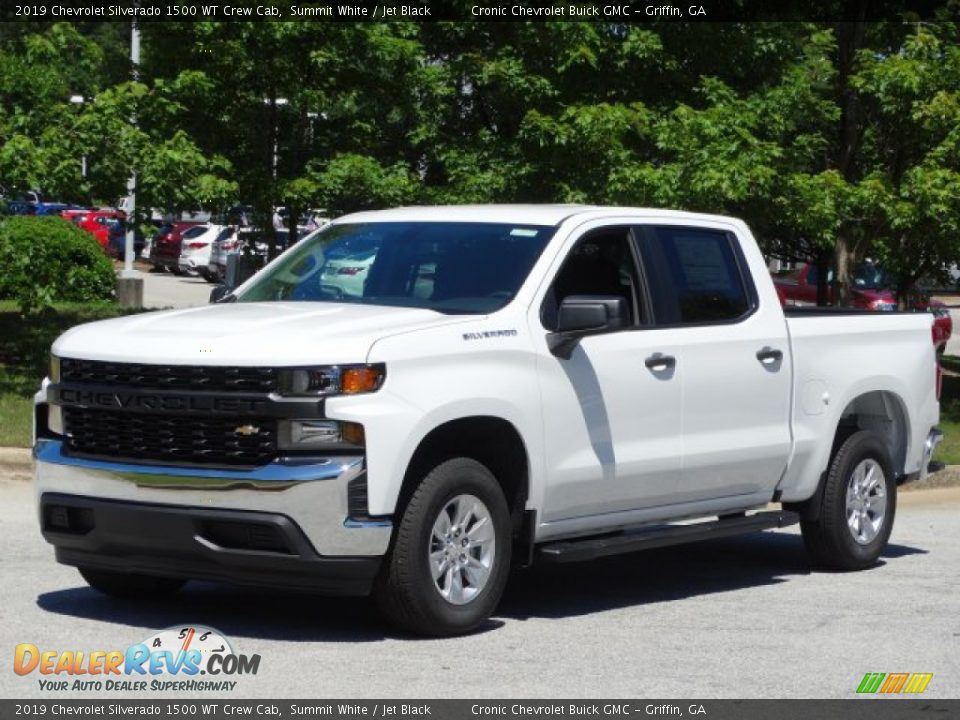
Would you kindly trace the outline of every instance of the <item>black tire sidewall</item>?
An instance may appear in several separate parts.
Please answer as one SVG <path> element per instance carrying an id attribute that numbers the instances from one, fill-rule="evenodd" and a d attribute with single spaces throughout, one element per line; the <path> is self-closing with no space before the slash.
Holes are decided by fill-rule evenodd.
<path id="1" fill-rule="evenodd" d="M 423 488 L 428 492 L 415 517 L 404 517 L 404 522 L 412 522 L 411 546 L 404 549 L 407 553 L 414 585 L 418 589 L 419 601 L 428 615 L 439 620 L 440 625 L 451 631 L 466 632 L 484 622 L 494 610 L 502 594 L 509 572 L 511 544 L 510 515 L 502 490 L 491 472 L 481 464 L 471 459 L 457 458 L 442 463 L 426 476 Z M 476 496 L 486 505 L 493 521 L 496 545 L 494 563 L 487 584 L 477 597 L 464 605 L 455 605 L 444 599 L 435 585 L 429 565 L 428 550 L 433 526 L 440 512 L 453 498 L 466 494 Z"/>
<path id="2" fill-rule="evenodd" d="M 831 467 L 824 504 L 824 511 L 829 523 L 828 529 L 837 547 L 856 566 L 865 567 L 874 563 L 886 545 L 891 534 L 896 512 L 896 480 L 891 459 L 884 443 L 874 433 L 862 431 L 850 437 L 842 446 Z M 860 544 L 854 538 L 847 523 L 846 514 L 846 494 L 851 474 L 859 463 L 867 459 L 874 459 L 880 466 L 885 476 L 886 506 L 883 524 L 878 534 L 870 543 Z"/>

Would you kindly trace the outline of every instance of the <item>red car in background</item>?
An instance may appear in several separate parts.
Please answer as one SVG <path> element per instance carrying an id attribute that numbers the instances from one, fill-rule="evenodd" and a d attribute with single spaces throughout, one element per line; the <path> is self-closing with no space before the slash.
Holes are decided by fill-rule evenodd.
<path id="1" fill-rule="evenodd" d="M 854 270 L 851 280 L 851 305 L 856 308 L 878 311 L 894 311 L 897 307 L 895 294 L 889 287 L 894 284 L 888 274 L 875 264 L 865 262 Z M 805 264 L 789 274 L 774 278 L 774 284 L 782 306 L 816 305 L 817 295 L 817 266 L 812 264 Z M 939 354 L 943 352 L 952 333 L 952 319 L 948 306 L 938 301 L 931 300 L 915 304 L 914 309 L 932 312 L 935 317 L 932 331 L 933 341 Z M 832 270 L 828 276 L 828 302 L 833 302 Z"/>
<path id="2" fill-rule="evenodd" d="M 101 247 L 107 247 L 111 230 L 115 225 L 124 221 L 125 213 L 115 210 L 95 210 L 78 217 L 75 221 L 80 228 L 92 234 L 97 240 Z"/>
<path id="3" fill-rule="evenodd" d="M 180 274 L 179 261 L 184 233 L 195 227 L 204 225 L 204 223 L 193 221 L 178 221 L 163 224 L 158 230 L 152 241 L 150 249 L 150 262 L 158 269 L 171 271 L 176 274 Z"/>
<path id="4" fill-rule="evenodd" d="M 72 209 L 63 210 L 60 214 L 61 217 L 75 224 L 79 223 L 83 217 L 93 210 L 89 208 L 70 208 Z"/>

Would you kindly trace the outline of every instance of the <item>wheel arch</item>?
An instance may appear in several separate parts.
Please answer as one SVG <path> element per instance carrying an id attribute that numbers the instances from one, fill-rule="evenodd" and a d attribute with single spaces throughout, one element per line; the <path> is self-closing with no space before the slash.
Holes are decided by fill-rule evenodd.
<path id="1" fill-rule="evenodd" d="M 858 430 L 869 430 L 878 436 L 886 446 L 895 471 L 899 477 L 905 470 L 911 435 L 910 422 L 905 403 L 900 395 L 890 390 L 873 390 L 861 394 L 849 401 L 840 415 L 834 435 L 834 443 L 827 464 L 845 439 Z"/>
<path id="2" fill-rule="evenodd" d="M 887 389 L 872 389 L 855 394 L 845 405 L 834 423 L 831 442 L 818 463 L 819 473 L 815 490 L 807 499 L 785 503 L 785 508 L 799 513 L 804 520 L 815 520 L 819 517 L 824 487 L 831 462 L 840 448 L 849 437 L 860 430 L 868 430 L 877 435 L 886 447 L 898 479 L 904 474 L 910 447 L 911 433 L 910 418 L 904 401 L 900 393 Z"/>
<path id="3" fill-rule="evenodd" d="M 396 516 L 401 515 L 418 484 L 431 469 L 441 462 L 456 457 L 468 457 L 484 465 L 493 473 L 504 492 L 511 515 L 515 537 L 521 531 L 525 506 L 529 497 L 531 465 L 529 453 L 521 434 L 514 424 L 504 418 L 493 415 L 473 415 L 446 421 L 436 426 L 423 436 L 413 453 L 405 469 L 396 506 Z"/>

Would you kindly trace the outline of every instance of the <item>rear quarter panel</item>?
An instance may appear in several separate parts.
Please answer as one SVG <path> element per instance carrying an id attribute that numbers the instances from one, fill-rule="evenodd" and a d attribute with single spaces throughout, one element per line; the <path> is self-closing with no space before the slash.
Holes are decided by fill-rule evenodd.
<path id="1" fill-rule="evenodd" d="M 787 317 L 795 375 L 792 416 L 794 448 L 791 460 L 780 486 L 783 501 L 799 501 L 812 496 L 829 461 L 834 437 L 844 411 L 854 399 L 869 392 L 883 391 L 898 399 L 906 424 L 906 443 L 902 457 L 894 459 L 897 473 L 909 474 L 919 470 L 924 442 L 930 429 L 939 421 L 939 407 L 936 395 L 936 362 L 930 337 L 932 316 L 925 313 L 866 313 L 854 315 Z"/>

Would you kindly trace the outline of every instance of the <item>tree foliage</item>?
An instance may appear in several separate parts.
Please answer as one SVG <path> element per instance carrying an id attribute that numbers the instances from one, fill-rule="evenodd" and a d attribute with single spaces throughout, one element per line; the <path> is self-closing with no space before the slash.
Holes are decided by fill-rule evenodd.
<path id="1" fill-rule="evenodd" d="M 960 257 L 960 32 L 954 23 L 586 23 L 192 23 L 147 24 L 143 29 L 143 60 L 138 81 L 129 79 L 117 24 L 46 25 L 0 32 L 0 190 L 37 186 L 68 199 L 106 201 L 121 195 L 132 167 L 140 179 L 140 205 L 176 210 L 237 200 L 254 204 L 263 218 L 278 204 L 297 212 L 323 207 L 330 215 L 406 203 L 500 202 L 576 202 L 658 206 L 734 214 L 750 222 L 766 252 L 788 259 L 835 263 L 842 281 L 863 257 L 880 258 L 899 278 L 904 296 L 920 277 L 934 275 Z M 68 104 L 71 93 L 90 98 L 82 107 Z M 79 157 L 88 157 L 89 175 L 80 178 Z"/>
<path id="2" fill-rule="evenodd" d="M 0 224 L 0 268 L 4 269 L 0 277 L 0 298 L 15 300 L 23 313 L 40 310 L 62 302 L 97 302 L 112 299 L 115 280 L 113 265 L 94 238 L 89 234 L 58 217 L 12 217 Z"/>

